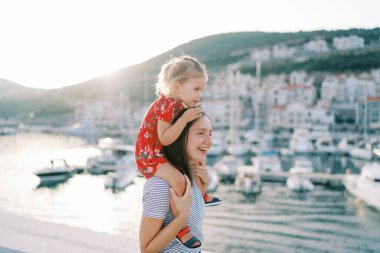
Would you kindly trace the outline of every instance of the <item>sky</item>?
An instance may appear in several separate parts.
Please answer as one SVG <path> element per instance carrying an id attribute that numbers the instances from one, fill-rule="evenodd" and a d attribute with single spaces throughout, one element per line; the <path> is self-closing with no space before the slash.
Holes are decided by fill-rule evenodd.
<path id="1" fill-rule="evenodd" d="M 49 89 L 72 85 L 142 62 L 182 44 L 198 38 L 221 33 L 247 31 L 287 32 L 308 31 L 320 29 L 330 30 L 356 28 L 372 28 L 380 26 L 380 1 L 374 0 L 219 0 L 194 0 L 190 1 L 170 0 L 59 0 L 0 0 L 0 77 L 17 83 L 24 86 Z"/>

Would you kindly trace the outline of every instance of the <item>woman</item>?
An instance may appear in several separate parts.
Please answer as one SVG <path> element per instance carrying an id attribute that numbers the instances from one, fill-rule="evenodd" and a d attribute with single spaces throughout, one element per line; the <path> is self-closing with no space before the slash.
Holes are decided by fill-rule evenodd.
<path id="1" fill-rule="evenodd" d="M 210 120 L 204 113 L 202 116 L 188 123 L 177 140 L 170 145 L 164 148 L 164 152 L 169 162 L 166 166 L 159 168 L 166 173 L 172 173 L 179 170 L 184 176 L 181 187 L 183 192 L 177 193 L 172 189 L 166 181 L 159 177 L 154 176 L 147 181 L 144 188 L 143 201 L 143 214 L 140 227 L 140 248 L 142 253 L 151 252 L 183 252 L 196 253 L 200 252 L 203 239 L 203 232 L 202 227 L 204 212 L 204 200 L 201 192 L 207 188 L 208 184 L 207 173 L 205 163 L 206 155 L 212 143 L 211 138 L 212 129 Z M 199 243 L 188 247 L 181 243 L 181 238 L 175 238 L 185 224 L 186 224 L 186 220 L 194 237 L 199 239 Z M 199 189 L 193 180 L 194 176 L 200 177 L 202 182 L 202 189 Z M 187 110 L 182 110 L 174 120 L 175 121 Z M 174 218 L 171 210 L 176 210 L 178 215 Z M 183 236 L 187 235 L 186 231 L 183 231 Z M 182 198 L 177 196 L 183 194 Z"/>

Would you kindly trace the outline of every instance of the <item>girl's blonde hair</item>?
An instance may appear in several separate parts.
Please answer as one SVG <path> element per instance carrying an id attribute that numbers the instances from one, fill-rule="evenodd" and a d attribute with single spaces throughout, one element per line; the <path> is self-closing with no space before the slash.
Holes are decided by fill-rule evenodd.
<path id="1" fill-rule="evenodd" d="M 168 96 L 171 92 L 173 88 L 173 85 L 176 81 L 183 82 L 191 78 L 204 78 L 208 79 L 207 72 L 205 66 L 201 63 L 195 58 L 188 55 L 173 58 L 168 62 L 162 65 L 161 70 L 157 77 L 157 81 L 155 85 L 156 89 L 156 95 L 159 96 L 161 95 Z"/>

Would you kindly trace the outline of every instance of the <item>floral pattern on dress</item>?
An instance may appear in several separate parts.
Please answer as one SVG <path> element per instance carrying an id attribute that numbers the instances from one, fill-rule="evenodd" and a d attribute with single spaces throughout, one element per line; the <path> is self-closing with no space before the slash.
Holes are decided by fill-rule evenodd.
<path id="1" fill-rule="evenodd" d="M 177 102 L 176 100 L 162 96 L 161 96 L 152 103 L 144 117 L 137 136 L 135 148 L 135 154 L 136 164 L 139 171 L 144 177 L 149 178 L 154 175 L 159 166 L 167 161 L 162 153 L 163 147 L 159 140 L 157 130 L 158 120 L 161 120 L 171 124 L 176 115 L 184 108 L 181 102 Z"/>

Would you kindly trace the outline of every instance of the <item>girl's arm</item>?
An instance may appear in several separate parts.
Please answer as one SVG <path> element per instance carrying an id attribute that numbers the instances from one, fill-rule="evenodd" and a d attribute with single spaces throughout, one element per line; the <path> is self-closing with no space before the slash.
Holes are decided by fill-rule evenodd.
<path id="1" fill-rule="evenodd" d="M 141 253 L 149 253 L 153 252 L 155 253 L 167 246 L 175 237 L 179 232 L 186 224 L 189 215 L 192 199 L 191 184 L 188 178 L 185 175 L 186 181 L 186 189 L 185 193 L 182 198 L 177 196 L 172 188 L 170 188 L 171 196 L 171 207 L 176 208 L 179 213 L 179 215 L 172 220 L 168 225 L 163 228 L 162 229 L 163 219 L 156 219 L 143 216 L 141 220 L 140 227 L 140 247 Z"/>
<path id="2" fill-rule="evenodd" d="M 157 129 L 158 137 L 162 145 L 166 146 L 172 144 L 179 136 L 185 127 L 188 122 L 193 120 L 201 116 L 203 111 L 202 109 L 198 107 L 199 108 L 190 108 L 172 125 L 164 121 L 160 120 L 158 120 L 158 124 Z"/>

